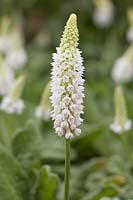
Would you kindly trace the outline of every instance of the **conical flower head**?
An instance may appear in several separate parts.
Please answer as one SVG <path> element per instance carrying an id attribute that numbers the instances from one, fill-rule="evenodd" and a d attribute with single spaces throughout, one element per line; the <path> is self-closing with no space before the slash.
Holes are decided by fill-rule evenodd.
<path id="1" fill-rule="evenodd" d="M 127 112 L 125 100 L 122 88 L 121 86 L 117 86 L 115 89 L 114 97 L 115 113 L 114 122 L 111 126 L 112 131 L 116 132 L 117 133 L 123 133 L 123 132 L 128 130 L 131 129 L 131 122 L 128 118 L 127 116 Z"/>
<path id="2" fill-rule="evenodd" d="M 62 36 L 60 46 L 62 51 L 66 51 L 64 50 L 68 48 L 68 49 L 72 48 L 75 49 L 78 45 L 78 35 L 77 20 L 77 16 L 75 14 L 71 14 L 66 24 L 65 29 Z"/>
<path id="3" fill-rule="evenodd" d="M 77 48 L 78 44 L 78 38 L 77 19 L 76 15 L 72 14 L 69 18 L 67 23 L 61 40 L 60 47 L 57 48 L 57 53 L 53 54 L 53 58 L 54 62 L 52 63 L 53 69 L 52 68 L 51 89 L 51 97 L 50 97 L 53 109 L 52 112 L 52 118 L 54 121 L 54 126 L 56 133 L 60 136 L 64 136 L 68 139 L 75 135 L 79 135 L 81 131 L 80 132 L 79 126 L 83 120 L 82 120 L 80 116 L 83 111 L 83 104 L 82 106 L 84 94 L 83 93 L 84 89 L 83 85 L 84 81 L 82 77 L 84 69 L 83 64 L 83 60 L 80 54 L 80 50 Z"/>

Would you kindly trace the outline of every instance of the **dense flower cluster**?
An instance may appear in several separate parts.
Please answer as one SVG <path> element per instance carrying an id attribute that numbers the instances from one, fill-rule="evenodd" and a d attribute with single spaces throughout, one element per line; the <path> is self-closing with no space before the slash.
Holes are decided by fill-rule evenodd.
<path id="1" fill-rule="evenodd" d="M 78 31 L 77 26 L 76 15 L 72 14 L 69 19 L 66 25 L 65 30 L 62 37 L 60 47 L 56 48 L 57 52 L 53 54 L 53 58 L 54 62 L 52 64 L 53 68 L 52 71 L 51 90 L 52 94 L 51 99 L 53 109 L 52 112 L 52 118 L 54 121 L 54 126 L 56 133 L 60 136 L 64 135 L 66 139 L 72 138 L 73 135 L 79 135 L 82 131 L 78 128 L 83 120 L 80 116 L 83 112 L 83 104 L 82 106 L 84 94 L 83 93 L 84 89 L 83 85 L 85 80 L 82 78 L 84 69 L 83 65 L 83 61 L 80 50 L 77 48 L 78 44 Z"/>

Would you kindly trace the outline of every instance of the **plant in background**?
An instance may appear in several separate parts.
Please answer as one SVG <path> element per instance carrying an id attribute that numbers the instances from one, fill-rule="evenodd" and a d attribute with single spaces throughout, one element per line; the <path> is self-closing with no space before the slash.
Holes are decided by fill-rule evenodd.
<path id="1" fill-rule="evenodd" d="M 50 120 L 50 116 L 51 108 L 49 97 L 50 97 L 50 82 L 44 87 L 44 91 L 43 91 L 40 103 L 40 105 L 36 108 L 35 115 L 39 118 L 45 121 L 49 121 Z"/>
<path id="2" fill-rule="evenodd" d="M 21 21 L 19 21 L 19 25 L 16 23 L 14 23 L 14 18 L 11 16 L 6 16 L 2 17 L 0 25 L 0 52 L 3 56 L 5 59 L 5 64 L 9 67 L 13 69 L 17 69 L 21 68 L 26 64 L 27 60 L 27 53 L 24 47 L 23 42 L 22 25 Z"/>
<path id="3" fill-rule="evenodd" d="M 117 197 L 111 197 L 113 198 L 109 197 L 103 197 L 99 200 L 121 200 Z"/>
<path id="4" fill-rule="evenodd" d="M 129 28 L 127 32 L 127 41 L 132 43 L 133 41 L 133 7 L 129 8 L 127 12 L 129 24 Z"/>
<path id="5" fill-rule="evenodd" d="M 114 6 L 111 0 L 93 0 L 95 7 L 95 9 L 93 15 L 93 20 L 96 26 L 102 28 L 110 26 L 113 21 L 114 17 Z"/>
<path id="6" fill-rule="evenodd" d="M 14 30 L 13 28 L 10 38 L 11 36 L 11 40 L 12 44 L 10 49 L 7 53 L 5 63 L 6 61 L 7 66 L 8 66 L 13 69 L 17 69 L 21 68 L 26 64 L 27 60 L 27 53 L 23 46 L 23 39 L 22 32 L 21 28 L 15 27 L 14 26 Z"/>
<path id="7" fill-rule="evenodd" d="M 24 108 L 24 103 L 22 99 L 21 98 L 21 97 L 23 90 L 26 78 L 26 76 L 24 75 L 22 75 L 20 76 L 16 79 L 9 92 L 7 96 L 4 97 L 0 106 L 1 110 L 2 110 L 8 113 L 12 113 L 21 114 Z"/>
<path id="8" fill-rule="evenodd" d="M 129 81 L 133 80 L 133 45 L 131 44 L 123 55 L 116 61 L 114 66 L 112 70 L 112 76 L 113 80 L 117 83 L 125 82 L 129 82 Z"/>
<path id="9" fill-rule="evenodd" d="M 51 97 L 51 101 L 53 109 L 51 116 L 54 121 L 54 125 L 55 131 L 58 136 L 64 136 L 66 140 L 66 159 L 65 166 L 66 164 L 65 179 L 65 190 L 64 199 L 67 200 L 69 199 L 69 190 L 70 168 L 70 139 L 75 135 L 79 135 L 82 131 L 78 128 L 83 120 L 80 115 L 83 113 L 83 104 L 82 106 L 84 94 L 83 92 L 84 90 L 83 83 L 84 85 L 83 73 L 84 69 L 83 64 L 83 60 L 80 54 L 81 53 L 78 48 L 78 35 L 77 22 L 77 18 L 75 14 L 71 14 L 68 20 L 64 30 L 63 35 L 61 39 L 60 45 L 57 49 L 57 53 L 53 54 L 53 58 L 54 62 L 52 63 L 53 69 L 52 68 L 51 89 L 52 94 Z"/>
<path id="10" fill-rule="evenodd" d="M 127 112 L 125 100 L 122 88 L 121 86 L 116 86 L 115 91 L 114 97 L 115 113 L 114 120 L 113 124 L 110 125 L 110 129 L 115 133 L 120 134 L 124 133 L 126 131 L 130 130 L 132 127 L 132 123 L 130 119 L 128 119 L 127 114 Z"/>
<path id="11" fill-rule="evenodd" d="M 14 81 L 14 74 L 12 70 L 6 66 L 2 57 L 0 59 L 0 96 L 3 96 L 8 94 L 9 90 L 10 90 L 12 85 L 13 85 Z"/>
<path id="12" fill-rule="evenodd" d="M 10 50 L 12 44 L 10 35 L 10 31 L 9 31 L 11 27 L 11 21 L 9 17 L 8 16 L 4 16 L 1 18 L 0 25 L 0 53 L 5 54 Z"/>

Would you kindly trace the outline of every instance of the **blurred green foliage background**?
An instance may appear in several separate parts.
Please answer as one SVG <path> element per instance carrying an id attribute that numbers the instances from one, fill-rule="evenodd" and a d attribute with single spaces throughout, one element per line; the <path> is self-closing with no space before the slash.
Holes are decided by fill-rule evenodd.
<path id="1" fill-rule="evenodd" d="M 115 10 L 115 17 L 114 21 L 110 27 L 101 29 L 97 28 L 93 22 L 92 18 L 94 7 L 92 0 L 32 0 L 0 0 L 0 16 L 19 14 L 22 19 L 24 31 L 25 46 L 28 53 L 28 62 L 23 70 L 27 72 L 28 77 L 25 88 L 23 97 L 25 101 L 26 107 L 22 115 L 10 115 L 0 111 L 0 200 L 63 200 L 64 161 L 65 151 L 63 138 L 58 138 L 54 133 L 52 121 L 46 122 L 37 119 L 34 114 L 35 109 L 39 102 L 44 87 L 50 79 L 52 55 L 59 44 L 61 35 L 68 16 L 72 13 L 76 13 L 78 17 L 78 24 L 80 39 L 80 47 L 84 59 L 85 75 L 84 121 L 82 125 L 82 135 L 72 140 L 71 151 L 72 166 L 71 175 L 71 200 L 102 200 L 102 197 L 109 197 L 113 200 L 133 200 L 133 193 L 132 189 L 133 183 L 133 169 L 131 164 L 121 142 L 121 137 L 112 133 L 109 129 L 109 125 L 113 120 L 113 94 L 115 85 L 112 80 L 111 75 L 111 71 L 116 59 L 122 55 L 129 45 L 126 39 L 126 33 L 128 28 L 127 9 L 133 5 L 133 0 L 114 0 Z M 133 92 L 132 94 L 133 87 L 132 82 L 123 85 L 128 109 L 129 118 L 133 119 Z M 133 138 L 131 129 L 126 135 L 132 151 Z"/>

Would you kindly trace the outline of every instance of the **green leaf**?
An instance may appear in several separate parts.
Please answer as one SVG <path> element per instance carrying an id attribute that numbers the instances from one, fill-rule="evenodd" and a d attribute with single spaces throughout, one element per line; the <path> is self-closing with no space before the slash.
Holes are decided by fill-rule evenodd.
<path id="1" fill-rule="evenodd" d="M 56 194 L 58 179 L 56 175 L 52 173 L 49 167 L 50 166 L 46 166 L 42 167 L 42 168 L 40 172 L 39 182 L 37 195 L 39 200 L 56 200 Z"/>
<path id="2" fill-rule="evenodd" d="M 25 192 L 26 183 L 24 184 L 25 175 L 20 165 L 16 159 L 5 149 L 5 147 L 0 144 L 0 199 L 3 200 L 24 200 L 24 196 Z"/>
<path id="3" fill-rule="evenodd" d="M 13 149 L 14 153 L 18 159 L 22 164 L 24 167 L 29 168 L 35 165 L 36 165 L 36 163 L 40 162 L 41 158 L 42 144 L 42 138 L 40 133 L 35 127 L 35 122 L 31 122 L 27 124 L 23 129 L 19 129 L 13 141 Z"/>

